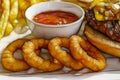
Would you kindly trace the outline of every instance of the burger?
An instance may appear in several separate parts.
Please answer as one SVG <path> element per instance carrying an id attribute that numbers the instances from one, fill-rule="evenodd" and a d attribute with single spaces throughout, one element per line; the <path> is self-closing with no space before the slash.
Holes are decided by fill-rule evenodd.
<path id="1" fill-rule="evenodd" d="M 86 17 L 87 23 L 85 27 L 85 35 L 89 42 L 95 46 L 99 49 L 104 52 L 115 56 L 120 57 L 120 0 L 111 0 L 111 1 L 109 0 L 109 3 L 108 1 L 106 2 L 101 2 L 95 5 L 95 6 L 88 10 L 86 10 Z"/>

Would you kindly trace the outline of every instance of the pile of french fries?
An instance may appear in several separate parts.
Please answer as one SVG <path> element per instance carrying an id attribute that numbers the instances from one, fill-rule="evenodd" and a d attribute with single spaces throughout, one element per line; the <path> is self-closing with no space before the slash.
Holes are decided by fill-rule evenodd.
<path id="1" fill-rule="evenodd" d="M 0 0 L 0 39 L 4 37 L 5 36 L 9 35 L 13 30 L 17 32 L 17 33 L 21 33 L 25 32 L 25 29 L 24 29 L 27 24 L 26 22 L 25 15 L 25 13 L 24 15 L 26 9 L 30 6 L 36 3 L 41 2 L 48 1 L 50 0 Z"/>

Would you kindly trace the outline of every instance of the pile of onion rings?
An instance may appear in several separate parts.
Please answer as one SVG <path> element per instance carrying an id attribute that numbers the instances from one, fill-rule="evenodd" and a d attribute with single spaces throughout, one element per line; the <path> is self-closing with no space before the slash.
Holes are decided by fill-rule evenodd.
<path id="1" fill-rule="evenodd" d="M 94 47 L 87 41 L 79 36 L 74 35 L 69 38 L 59 38 L 61 37 L 54 38 L 50 40 L 42 39 L 43 38 L 25 39 L 19 39 L 12 42 L 4 49 L 2 55 L 1 59 L 3 67 L 3 68 L 7 70 L 16 72 L 17 71 L 23 71 L 28 69 L 32 67 L 36 68 L 37 69 L 41 70 L 44 72 L 49 72 L 59 70 L 61 70 L 64 66 L 72 69 L 73 70 L 80 70 L 86 67 L 93 71 L 100 71 L 104 69 L 105 69 L 106 65 L 106 60 L 104 56 Z M 46 59 L 39 55 L 40 54 L 42 53 L 41 49 L 47 49 L 51 57 L 51 59 Z M 17 49 L 21 50 L 23 58 L 24 59 L 19 59 L 15 58 L 13 54 L 15 53 Z"/>

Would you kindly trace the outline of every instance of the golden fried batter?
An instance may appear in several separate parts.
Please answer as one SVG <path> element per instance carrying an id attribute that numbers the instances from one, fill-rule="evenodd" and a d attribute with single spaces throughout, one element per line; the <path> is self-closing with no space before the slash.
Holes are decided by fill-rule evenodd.
<path id="1" fill-rule="evenodd" d="M 36 54 L 36 50 L 43 48 L 47 49 L 49 41 L 44 39 L 32 39 L 31 41 L 25 42 L 25 44 L 23 46 L 23 50 L 24 54 L 23 55 L 26 62 L 33 67 L 34 67 L 43 71 L 53 71 L 58 70 L 64 67 L 63 66 L 61 63 L 60 63 L 55 59 L 52 61 L 45 59 L 44 59 Z"/>
<path id="2" fill-rule="evenodd" d="M 74 70 L 79 70 L 83 68 L 83 66 L 80 61 L 76 60 L 73 58 L 72 58 L 71 54 L 70 54 L 66 51 L 61 48 L 63 47 L 69 49 L 69 39 L 67 38 L 55 38 L 51 40 L 48 46 L 49 50 L 51 53 L 51 55 L 63 64 L 68 67 L 72 68 Z"/>
<path id="3" fill-rule="evenodd" d="M 70 40 L 70 47 L 73 57 L 78 60 L 81 61 L 82 64 L 87 67 L 94 71 L 98 71 L 103 70 L 106 66 L 106 61 L 104 57 L 98 50 L 85 40 L 78 36 L 75 36 L 75 35 L 71 37 Z"/>
<path id="4" fill-rule="evenodd" d="M 1 57 L 2 61 L 2 64 L 4 68 L 10 71 L 21 71 L 29 69 L 31 67 L 22 59 L 18 59 L 14 58 L 13 54 L 14 54 L 16 50 L 21 49 L 21 48 L 23 45 L 25 41 L 26 43 L 27 39 L 19 39 L 17 40 L 16 40 L 9 44 L 5 49 L 2 54 L 2 59 Z"/>

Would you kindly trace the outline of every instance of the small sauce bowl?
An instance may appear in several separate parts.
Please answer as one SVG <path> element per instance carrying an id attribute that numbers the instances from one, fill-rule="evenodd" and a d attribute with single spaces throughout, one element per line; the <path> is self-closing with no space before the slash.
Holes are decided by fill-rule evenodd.
<path id="1" fill-rule="evenodd" d="M 83 9 L 79 6 L 73 3 L 67 2 L 42 2 L 31 6 L 26 10 L 25 14 L 27 21 L 29 27 L 35 37 L 40 38 L 50 39 L 56 37 L 70 37 L 70 36 L 75 34 L 79 31 L 80 27 L 81 24 L 84 18 L 85 13 Z M 71 23 L 58 25 L 44 24 L 38 23 L 33 20 L 34 16 L 42 12 L 51 11 L 58 11 L 58 10 L 72 13 L 79 17 L 79 19 L 78 20 Z"/>

